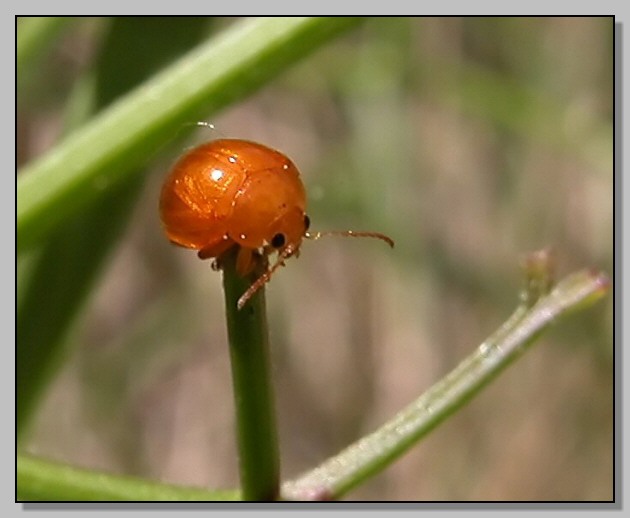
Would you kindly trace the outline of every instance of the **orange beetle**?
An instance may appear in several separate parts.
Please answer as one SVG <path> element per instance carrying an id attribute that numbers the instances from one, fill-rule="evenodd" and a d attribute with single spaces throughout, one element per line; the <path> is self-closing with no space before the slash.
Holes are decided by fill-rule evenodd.
<path id="1" fill-rule="evenodd" d="M 203 259 L 214 258 L 220 263 L 221 256 L 234 247 L 238 247 L 236 266 L 237 273 L 244 276 L 251 273 L 259 260 L 275 252 L 279 253 L 276 263 L 254 282 L 238 301 L 239 310 L 259 288 L 270 279 L 274 271 L 293 255 L 297 256 L 303 238 L 317 239 L 323 235 L 334 234 L 359 237 L 376 237 L 393 246 L 393 241 L 381 233 L 348 231 L 308 233 L 309 219 L 306 213 L 306 194 L 296 166 L 284 154 L 257 143 L 235 139 L 219 139 L 200 145 L 185 153 L 172 168 L 162 187 L 160 202 L 160 214 L 165 233 L 171 242 L 184 247 L 198 250 L 198 256 Z"/>

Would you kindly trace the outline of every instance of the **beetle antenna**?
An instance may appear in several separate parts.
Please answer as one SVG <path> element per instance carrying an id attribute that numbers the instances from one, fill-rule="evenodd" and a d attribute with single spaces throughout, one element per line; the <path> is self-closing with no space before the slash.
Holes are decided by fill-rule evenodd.
<path id="1" fill-rule="evenodd" d="M 275 264 L 266 271 L 259 277 L 250 286 L 239 299 L 237 302 L 237 309 L 240 311 L 250 298 L 263 286 L 269 281 L 274 273 L 280 266 L 284 266 L 284 261 L 292 255 L 295 251 L 293 247 L 288 246 L 280 253 Z"/>
<path id="2" fill-rule="evenodd" d="M 375 232 L 369 232 L 346 230 L 348 231 L 336 231 L 314 232 L 306 232 L 304 235 L 305 238 L 315 240 L 319 239 L 325 236 L 336 235 L 346 237 L 367 237 L 376 238 L 386 242 L 390 247 L 394 248 L 394 241 L 389 237 L 381 233 Z"/>

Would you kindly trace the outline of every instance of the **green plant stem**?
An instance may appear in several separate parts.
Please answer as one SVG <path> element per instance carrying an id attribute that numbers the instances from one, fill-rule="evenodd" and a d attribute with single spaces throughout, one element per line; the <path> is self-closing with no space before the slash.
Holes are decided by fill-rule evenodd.
<path id="1" fill-rule="evenodd" d="M 237 301 L 257 277 L 257 273 L 241 278 L 235 271 L 235 252 L 224 257 L 222 262 L 229 344 L 232 370 L 237 426 L 237 436 L 242 496 L 244 500 L 263 501 L 277 500 L 279 495 L 280 461 L 275 417 L 266 313 L 264 287 L 259 290 L 241 310 L 237 310 Z"/>
<path id="2" fill-rule="evenodd" d="M 199 488 L 179 487 L 146 480 L 141 478 L 109 474 L 101 472 L 78 468 L 20 453 L 17 459 L 17 500 L 22 501 L 223 501 L 240 499 L 238 491 L 212 491 Z"/>
<path id="3" fill-rule="evenodd" d="M 569 276 L 547 295 L 543 296 L 530 307 L 524 302 L 506 322 L 471 355 L 413 403 L 399 413 L 381 428 L 350 446 L 315 469 L 283 486 L 282 497 L 297 500 L 325 500 L 338 498 L 370 476 L 381 471 L 456 410 L 461 407 L 531 345 L 541 332 L 563 314 L 588 305 L 598 300 L 608 291 L 609 281 L 605 275 L 584 271 Z"/>

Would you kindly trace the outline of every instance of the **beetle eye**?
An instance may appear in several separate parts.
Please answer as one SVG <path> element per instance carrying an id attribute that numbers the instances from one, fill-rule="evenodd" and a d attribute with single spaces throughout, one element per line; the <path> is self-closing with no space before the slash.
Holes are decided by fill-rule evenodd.
<path id="1" fill-rule="evenodd" d="M 280 233 L 276 234 L 275 234 L 271 240 L 271 244 L 273 248 L 278 248 L 282 247 L 285 243 L 285 238 L 284 234 Z"/>
<path id="2" fill-rule="evenodd" d="M 310 225 L 310 219 L 306 214 L 304 217 L 305 232 L 306 231 L 309 229 Z"/>

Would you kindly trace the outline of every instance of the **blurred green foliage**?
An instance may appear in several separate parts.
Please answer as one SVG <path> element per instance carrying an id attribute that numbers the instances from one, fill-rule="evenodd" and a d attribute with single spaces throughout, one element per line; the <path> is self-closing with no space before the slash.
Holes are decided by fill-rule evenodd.
<path id="1" fill-rule="evenodd" d="M 297 475 L 383 422 L 451 368 L 503 320 L 514 308 L 519 287 L 518 262 L 524 252 L 552 245 L 560 273 L 590 265 L 613 274 L 613 18 L 445 18 L 374 18 L 308 57 L 260 91 L 209 120 L 201 111 L 195 118 L 215 124 L 217 132 L 203 129 L 184 145 L 176 133 L 171 146 L 154 155 L 127 208 L 104 199 L 101 221 L 76 219 L 42 251 L 49 269 L 36 270 L 37 253 L 19 257 L 18 315 L 23 331 L 46 337 L 46 329 L 32 329 L 32 282 L 53 274 L 60 280 L 53 291 L 33 290 L 51 309 L 43 315 L 53 319 L 58 298 L 70 299 L 74 325 L 64 335 L 58 370 L 41 389 L 43 400 L 22 446 L 28 451 L 75 464 L 184 484 L 228 488 L 237 486 L 231 391 L 219 275 L 191 252 L 172 248 L 162 236 L 156 209 L 161 179 L 184 146 L 219 135 L 257 140 L 282 150 L 298 164 L 307 187 L 314 230 L 348 229 L 385 231 L 397 241 L 393 252 L 374 243 L 332 239 L 304 244 L 300 260 L 290 260 L 268 289 L 284 477 Z M 613 491 L 613 366 L 612 299 L 575 319 L 568 320 L 476 400 L 385 473 L 350 495 L 354 499 L 403 500 L 609 500 Z M 134 84 L 205 37 L 211 37 L 239 21 L 232 19 L 166 18 L 84 19 L 51 25 L 46 47 L 36 60 L 30 50 L 19 69 L 18 116 L 18 164 L 24 164 L 54 146 L 69 128 L 84 122 Z M 46 339 L 37 339 L 45 355 Z"/>

